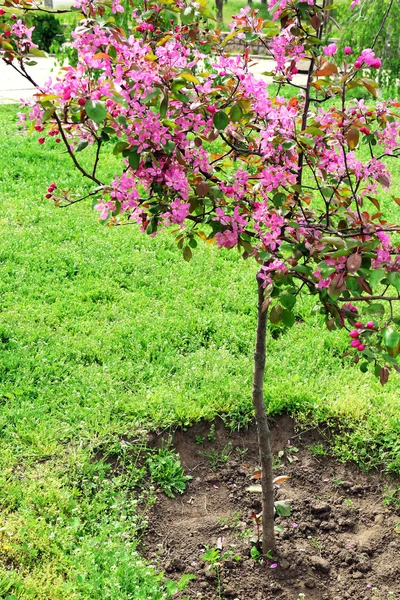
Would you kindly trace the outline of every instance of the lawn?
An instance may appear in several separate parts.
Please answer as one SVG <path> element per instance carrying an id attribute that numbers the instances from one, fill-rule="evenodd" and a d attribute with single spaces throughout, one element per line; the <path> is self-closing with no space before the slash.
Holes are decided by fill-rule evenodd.
<path id="1" fill-rule="evenodd" d="M 0 172 L 0 270 L 1 315 L 0 328 L 0 598 L 56 600 L 164 599 L 159 577 L 136 554 L 136 543 L 145 522 L 146 507 L 153 501 L 152 481 L 147 454 L 128 451 L 144 445 L 145 430 L 184 427 L 203 418 L 211 421 L 219 414 L 231 428 L 240 428 L 252 420 L 251 385 L 256 306 L 255 264 L 243 261 L 237 252 L 219 251 L 213 246 L 198 247 L 190 264 L 183 261 L 168 232 L 151 239 L 132 227 L 111 228 L 100 225 L 89 202 L 58 210 L 44 196 L 48 184 L 56 180 L 59 186 L 84 190 L 82 179 L 73 169 L 69 160 L 48 137 L 44 146 L 38 146 L 36 134 L 28 137 L 16 126 L 16 107 L 0 106 L 0 142 L 3 167 Z M 400 474 L 400 414 L 399 381 L 395 375 L 383 389 L 370 373 L 362 374 L 349 358 L 341 357 L 349 344 L 345 331 L 327 332 L 310 299 L 297 305 L 297 323 L 292 329 L 269 336 L 265 390 L 270 415 L 288 412 L 305 422 L 330 422 L 339 432 L 331 448 L 340 460 L 354 459 L 364 468 L 377 467 Z M 400 209 L 386 202 L 393 221 L 400 216 Z M 117 160 L 111 154 L 106 168 L 112 173 Z"/>

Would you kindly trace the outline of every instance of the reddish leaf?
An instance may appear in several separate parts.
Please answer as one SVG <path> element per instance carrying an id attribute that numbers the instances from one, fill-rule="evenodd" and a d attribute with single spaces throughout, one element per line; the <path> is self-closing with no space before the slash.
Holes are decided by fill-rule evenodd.
<path id="1" fill-rule="evenodd" d="M 349 273 L 353 274 L 356 273 L 361 266 L 362 260 L 362 258 L 360 254 L 356 253 L 349 256 L 346 262 L 347 269 Z"/>
<path id="2" fill-rule="evenodd" d="M 338 73 L 338 71 L 337 66 L 333 63 L 331 63 L 327 62 L 329 63 L 324 63 L 321 68 L 315 72 L 314 71 L 314 76 L 319 77 L 323 76 L 327 76 Z"/>
<path id="3" fill-rule="evenodd" d="M 210 189 L 210 184 L 204 181 L 200 181 L 196 186 L 196 188 L 195 188 L 197 196 L 202 198 L 206 196 Z"/>
<path id="4" fill-rule="evenodd" d="M 314 29 L 314 30 L 318 31 L 319 27 L 320 29 L 321 21 L 317 13 L 316 13 L 311 17 L 310 22 L 311 24 Z"/>
<path id="5" fill-rule="evenodd" d="M 350 150 L 352 150 L 356 148 L 358 144 L 360 135 L 359 130 L 353 127 L 347 132 L 346 137 Z"/>
<path id="6" fill-rule="evenodd" d="M 379 201 L 375 198 L 370 196 L 367 196 L 367 197 L 374 205 L 377 209 L 379 212 L 380 210 L 380 205 Z M 400 202 L 400 199 L 399 200 Z"/>
<path id="7" fill-rule="evenodd" d="M 379 374 L 380 382 L 383 386 L 384 385 L 387 383 L 389 376 L 389 369 L 386 367 L 382 367 L 380 371 L 380 376 Z"/>
<path id="8" fill-rule="evenodd" d="M 357 281 L 361 289 L 367 293 L 367 294 L 372 295 L 373 292 L 371 287 L 367 281 L 362 277 L 356 277 Z"/>
<path id="9" fill-rule="evenodd" d="M 389 178 L 385 175 L 384 174 L 380 174 L 377 178 L 377 179 L 382 186 L 388 188 L 390 187 L 390 182 Z"/>

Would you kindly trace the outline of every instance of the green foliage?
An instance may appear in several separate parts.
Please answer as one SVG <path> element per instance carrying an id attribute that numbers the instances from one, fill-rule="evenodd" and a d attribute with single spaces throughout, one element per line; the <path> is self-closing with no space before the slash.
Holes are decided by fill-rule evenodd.
<path id="1" fill-rule="evenodd" d="M 65 42 L 64 30 L 58 19 L 54 15 L 45 13 L 41 14 L 35 14 L 32 18 L 32 24 L 35 28 L 32 34 L 32 39 L 34 43 L 38 45 L 40 49 L 46 52 L 50 51 L 54 43 L 59 46 Z"/>
<path id="2" fill-rule="evenodd" d="M 343 47 L 348 46 L 352 47 L 354 60 L 363 49 L 371 47 L 389 6 L 390 0 L 361 0 L 360 5 L 349 11 L 349 0 L 342 0 L 337 3 L 335 1 L 334 16 L 341 25 L 340 31 L 332 25 L 330 32 L 331 36 L 340 38 L 338 58 L 343 58 Z M 379 82 L 385 89 L 386 94 L 392 93 L 397 94 L 399 90 L 398 76 L 400 69 L 400 54 L 399 50 L 400 28 L 400 4 L 395 1 L 392 5 L 388 18 L 377 40 L 374 48 L 376 55 L 382 59 L 383 66 L 378 73 Z"/>
<path id="3" fill-rule="evenodd" d="M 186 482 L 192 478 L 185 475 L 179 460 L 179 456 L 168 448 L 164 447 L 148 457 L 147 463 L 153 480 L 168 497 L 172 498 L 178 493 L 182 494 L 186 487 Z"/>

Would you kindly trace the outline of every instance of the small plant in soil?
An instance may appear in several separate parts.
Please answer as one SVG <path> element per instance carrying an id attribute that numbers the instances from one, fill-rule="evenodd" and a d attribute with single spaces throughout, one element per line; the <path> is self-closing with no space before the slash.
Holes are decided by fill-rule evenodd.
<path id="1" fill-rule="evenodd" d="M 167 592 L 167 598 L 171 598 L 179 592 L 184 591 L 188 586 L 191 580 L 195 579 L 195 576 L 192 574 L 185 574 L 177 581 L 168 580 L 164 582 L 164 586 Z M 181 600 L 189 600 L 186 596 Z"/>
<path id="2" fill-rule="evenodd" d="M 190 480 L 191 476 L 185 475 L 177 454 L 164 447 L 148 457 L 147 462 L 151 476 L 155 483 L 168 497 L 172 498 L 178 493 L 182 494 L 186 487 L 186 482 Z"/>
<path id="3" fill-rule="evenodd" d="M 195 442 L 198 445 L 203 445 L 204 441 L 205 441 L 205 437 L 204 436 L 196 435 Z"/>
<path id="4" fill-rule="evenodd" d="M 204 554 L 200 556 L 201 559 L 208 563 L 210 572 L 215 576 L 217 584 L 217 588 L 218 598 L 222 598 L 221 572 L 222 565 L 220 553 L 220 549 L 207 547 L 206 546 Z"/>
<path id="5" fill-rule="evenodd" d="M 383 497 L 383 504 L 393 506 L 396 510 L 400 510 L 400 486 L 396 486 L 395 488 L 392 488 L 388 486 L 385 486 L 385 489 Z"/>
<path id="6" fill-rule="evenodd" d="M 210 430 L 207 436 L 208 441 L 213 442 L 217 441 L 216 440 L 215 429 L 215 425 L 214 423 L 210 425 Z"/>
<path id="7" fill-rule="evenodd" d="M 327 450 L 322 443 L 315 443 L 317 444 L 312 444 L 308 446 L 309 451 L 310 451 L 313 456 L 318 457 L 326 456 L 327 454 Z"/>
<path id="8" fill-rule="evenodd" d="M 209 461 L 211 467 L 213 471 L 216 471 L 219 467 L 224 466 L 227 462 L 232 452 L 232 443 L 228 442 L 221 451 L 214 449 L 206 451 L 201 452 L 200 454 L 206 457 Z"/>

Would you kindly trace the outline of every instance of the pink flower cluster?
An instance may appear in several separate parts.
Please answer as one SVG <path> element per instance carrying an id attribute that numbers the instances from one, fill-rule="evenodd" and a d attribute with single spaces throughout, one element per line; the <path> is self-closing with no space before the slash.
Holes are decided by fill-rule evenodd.
<path id="1" fill-rule="evenodd" d="M 375 57 L 375 53 L 369 48 L 362 51 L 360 57 L 355 61 L 354 65 L 356 69 L 360 69 L 364 65 L 368 66 L 372 68 L 379 69 L 381 66 L 381 58 Z"/>

